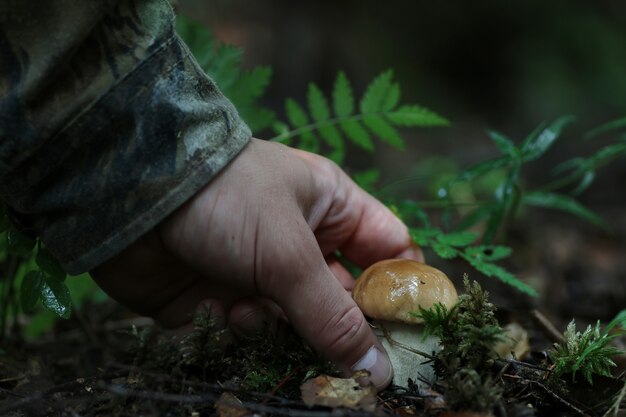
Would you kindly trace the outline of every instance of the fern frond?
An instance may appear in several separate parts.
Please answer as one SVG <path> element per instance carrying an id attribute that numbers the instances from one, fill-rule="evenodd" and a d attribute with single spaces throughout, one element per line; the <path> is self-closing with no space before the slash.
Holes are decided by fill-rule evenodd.
<path id="1" fill-rule="evenodd" d="M 382 116 L 374 114 L 368 114 L 363 117 L 364 122 L 367 127 L 384 141 L 396 148 L 400 149 L 404 149 L 404 142 L 397 132 Z"/>
<path id="2" fill-rule="evenodd" d="M 317 148 L 312 142 L 318 135 L 323 139 L 330 149 L 332 159 L 339 163 L 343 160 L 345 138 L 362 149 L 370 152 L 374 150 L 373 136 L 398 149 L 404 149 L 404 141 L 394 126 L 406 127 L 425 126 L 444 126 L 448 123 L 444 118 L 425 108 L 415 105 L 405 105 L 398 107 L 401 91 L 399 84 L 393 81 L 393 70 L 388 70 L 379 75 L 368 85 L 364 94 L 358 104 L 359 111 L 355 113 L 356 102 L 350 83 L 344 72 L 339 72 L 335 80 L 332 95 L 332 110 L 328 99 L 316 84 L 310 84 L 307 96 L 307 111 L 300 108 L 309 122 L 303 124 L 304 117 L 300 113 L 294 118 L 294 99 L 288 99 L 285 108 L 289 123 L 287 132 L 283 129 L 271 140 L 285 142 L 293 138 L 300 138 L 298 146 L 308 150 Z"/>
<path id="3" fill-rule="evenodd" d="M 395 110 L 389 112 L 387 116 L 392 123 L 399 126 L 409 127 L 424 126 L 446 126 L 450 123 L 446 119 L 431 111 L 423 107 L 416 105 L 404 105 Z"/>
<path id="4" fill-rule="evenodd" d="M 309 107 L 313 120 L 319 124 L 319 134 L 331 148 L 332 152 L 330 158 L 334 160 L 342 160 L 344 155 L 344 145 L 341 134 L 335 125 L 326 122 L 330 119 L 331 115 L 330 107 L 326 98 L 321 91 L 315 84 L 310 83 L 307 98 Z"/>
<path id="5" fill-rule="evenodd" d="M 301 148 L 310 152 L 317 152 L 319 148 L 319 144 L 317 139 L 314 135 L 311 130 L 304 129 L 309 125 L 309 119 L 306 113 L 300 105 L 294 99 L 287 99 L 286 104 L 286 111 L 289 122 L 295 127 L 303 130 L 301 134 L 300 133 L 302 140 L 300 146 Z"/>
<path id="6" fill-rule="evenodd" d="M 354 110 L 354 99 L 352 89 L 347 77 L 342 70 L 338 74 L 334 84 L 333 93 L 333 107 L 335 114 L 338 118 L 344 118 L 350 116 Z"/>

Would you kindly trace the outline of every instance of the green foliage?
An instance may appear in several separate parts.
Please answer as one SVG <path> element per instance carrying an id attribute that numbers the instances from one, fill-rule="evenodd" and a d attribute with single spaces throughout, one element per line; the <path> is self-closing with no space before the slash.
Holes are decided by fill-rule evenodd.
<path id="1" fill-rule="evenodd" d="M 178 16 L 176 20 L 176 31 L 186 43 L 192 52 L 201 68 L 214 80 L 226 97 L 232 101 L 242 118 L 254 132 L 270 127 L 275 119 L 274 113 L 257 103 L 264 93 L 271 79 L 272 71 L 270 67 L 258 67 L 248 70 L 242 68 L 242 50 L 235 46 L 223 44 L 217 41 L 209 29 L 202 25 L 184 16 Z"/>
<path id="2" fill-rule="evenodd" d="M 287 99 L 285 109 L 288 122 L 276 125 L 277 136 L 271 140 L 287 143 L 298 137 L 297 147 L 316 153 L 321 149 L 320 137 L 328 148 L 328 157 L 338 163 L 342 163 L 346 152 L 345 138 L 358 147 L 371 153 L 374 149 L 373 136 L 398 149 L 404 149 L 405 143 L 395 126 L 407 127 L 447 126 L 448 121 L 433 112 L 417 105 L 399 105 L 401 90 L 399 84 L 393 81 L 393 70 L 387 70 L 378 76 L 368 85 L 362 98 L 356 103 L 352 87 L 345 73 L 339 72 L 335 81 L 330 101 L 316 84 L 309 84 L 306 110 L 293 99 Z"/>
<path id="3" fill-rule="evenodd" d="M 430 309 L 422 309 L 414 314 L 424 320 L 425 331 L 439 338 L 442 350 L 436 354 L 435 370 L 446 386 L 446 400 L 451 409 L 456 410 L 460 409 L 484 412 L 490 412 L 502 396 L 502 389 L 495 384 L 492 374 L 492 366 L 497 356 L 494 348 L 505 336 L 495 317 L 495 306 L 488 301 L 488 293 L 482 290 L 477 282 L 470 283 L 466 275 L 464 281 L 465 293 L 459 296 L 457 304 L 450 309 L 438 303 Z"/>
<path id="4" fill-rule="evenodd" d="M 626 310 L 622 310 L 602 331 L 599 320 L 594 327 L 590 325 L 582 333 L 576 330 L 575 320 L 570 321 L 564 334 L 566 342 L 555 344 L 554 348 L 550 353 L 550 357 L 554 363 L 553 377 L 559 377 L 565 373 L 572 375 L 572 382 L 575 382 L 576 375 L 579 371 L 589 383 L 593 383 L 592 378 L 594 374 L 609 376 L 611 368 L 616 366 L 611 357 L 626 352 L 608 344 L 617 337 L 626 335 Z M 621 329 L 610 333 L 615 327 L 621 327 Z"/>
<path id="5" fill-rule="evenodd" d="M 538 292 L 502 267 L 494 263 L 510 256 L 512 252 L 511 248 L 499 245 L 485 245 L 469 246 L 479 238 L 478 232 L 455 232 L 447 234 L 436 228 L 417 229 L 411 227 L 410 232 L 415 242 L 423 248 L 432 248 L 437 255 L 444 259 L 453 259 L 459 257 L 465 260 L 474 268 L 485 276 L 496 278 L 528 295 L 536 296 Z"/>
<path id="6" fill-rule="evenodd" d="M 486 243 L 493 243 L 501 227 L 507 222 L 511 221 L 519 210 L 522 203 L 539 205 L 545 207 L 569 211 L 574 214 L 580 215 L 588 220 L 590 217 L 583 207 L 566 196 L 553 193 L 549 195 L 544 193 L 528 194 L 524 192 L 521 175 L 522 168 L 527 164 L 537 160 L 546 153 L 560 136 L 564 128 L 572 122 L 574 118 L 567 116 L 556 119 L 552 123 L 540 125 L 517 146 L 513 140 L 498 132 L 488 130 L 487 134 L 502 155 L 477 164 L 465 170 L 456 178 L 450 182 L 442 192 L 443 195 L 449 195 L 449 188 L 460 183 L 470 183 L 498 169 L 501 173 L 500 181 L 494 185 L 490 200 L 484 201 L 465 216 L 473 221 L 463 221 L 461 231 L 483 221 L 487 223 L 481 240 Z"/>

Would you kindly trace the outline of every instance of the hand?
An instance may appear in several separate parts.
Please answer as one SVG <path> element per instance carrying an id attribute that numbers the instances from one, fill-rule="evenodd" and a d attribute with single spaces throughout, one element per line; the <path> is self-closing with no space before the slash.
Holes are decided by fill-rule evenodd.
<path id="1" fill-rule="evenodd" d="M 382 388 L 390 382 L 393 373 L 387 357 L 350 294 L 354 279 L 333 255 L 337 250 L 357 265 L 365 267 L 380 259 L 402 257 L 423 260 L 421 251 L 413 245 L 405 225 L 382 204 L 359 188 L 333 163 L 322 157 L 274 143 L 253 139 L 231 163 L 195 196 L 159 225 L 117 256 L 95 269 L 92 274 L 102 288 L 121 303 L 142 314 L 150 315 L 166 327 L 175 328 L 189 323 L 198 305 L 209 305 L 211 313 L 226 325 L 239 331 L 261 330 L 262 325 L 283 314 L 298 332 L 316 348 L 348 374 L 357 369 L 369 369 L 373 383 Z"/>

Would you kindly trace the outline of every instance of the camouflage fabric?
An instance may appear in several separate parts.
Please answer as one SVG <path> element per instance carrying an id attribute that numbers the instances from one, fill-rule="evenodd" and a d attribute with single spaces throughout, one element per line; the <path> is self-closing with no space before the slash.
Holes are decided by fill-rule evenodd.
<path id="1" fill-rule="evenodd" d="M 197 65 L 186 47 L 174 31 L 172 8 L 166 0 L 105 1 L 87 0 L 45 0 L 32 2 L 20 0 L 0 0 L 0 197 L 28 229 L 37 234 L 71 274 L 87 271 L 120 251 L 159 222 L 200 189 L 244 147 L 250 138 L 250 132 L 231 104 Z"/>

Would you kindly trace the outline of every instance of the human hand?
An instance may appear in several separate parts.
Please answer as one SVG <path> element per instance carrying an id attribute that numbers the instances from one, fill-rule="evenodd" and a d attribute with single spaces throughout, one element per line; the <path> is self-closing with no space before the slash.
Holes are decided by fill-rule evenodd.
<path id="1" fill-rule="evenodd" d="M 337 250 L 358 266 L 365 267 L 381 259 L 400 257 L 424 260 L 421 251 L 413 245 L 405 225 L 382 204 L 359 188 L 333 163 L 322 157 L 274 143 L 254 139 L 227 167 L 196 195 L 159 225 L 117 256 L 95 269 L 92 274 L 101 287 L 115 299 L 138 313 L 152 316 L 165 327 L 174 328 L 186 325 L 199 305 L 210 306 L 211 314 L 221 320 L 222 324 L 243 332 L 261 329 L 262 325 L 284 315 L 297 331 L 318 350 L 348 374 L 357 369 L 369 369 L 373 383 L 381 389 L 391 381 L 392 371 L 386 354 L 350 295 L 354 278 L 333 256 Z"/>

